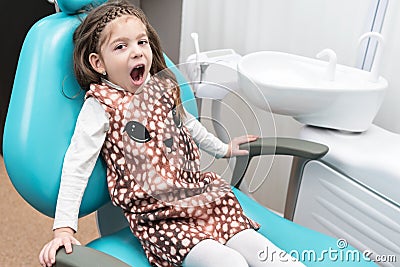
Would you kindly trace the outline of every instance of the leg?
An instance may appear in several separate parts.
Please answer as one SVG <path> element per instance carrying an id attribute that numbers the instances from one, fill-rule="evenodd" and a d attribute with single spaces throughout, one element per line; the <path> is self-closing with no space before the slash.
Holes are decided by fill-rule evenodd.
<path id="1" fill-rule="evenodd" d="M 288 254 L 279 248 L 264 236 L 252 229 L 247 229 L 235 235 L 228 241 L 226 245 L 231 248 L 239 252 L 246 260 L 251 267 L 282 266 L 304 266 L 301 262 L 297 261 Z"/>
<path id="2" fill-rule="evenodd" d="M 184 260 L 182 266 L 185 267 L 248 267 L 246 260 L 236 251 L 214 240 L 207 239 L 202 241 L 193 247 Z"/>

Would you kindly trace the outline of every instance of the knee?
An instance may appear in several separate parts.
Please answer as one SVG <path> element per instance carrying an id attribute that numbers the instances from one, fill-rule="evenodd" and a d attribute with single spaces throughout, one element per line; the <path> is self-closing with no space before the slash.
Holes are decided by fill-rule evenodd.
<path id="1" fill-rule="evenodd" d="M 189 253 L 184 261 L 183 267 L 229 267 L 248 267 L 247 261 L 245 259 L 239 252 L 233 249 L 221 244 L 216 241 L 212 240 L 203 240 L 197 245 Z"/>
<path id="2" fill-rule="evenodd" d="M 239 252 L 235 250 L 225 246 L 226 250 L 222 251 L 221 252 L 220 256 L 218 257 L 214 266 L 225 266 L 234 267 L 232 266 L 239 267 L 247 267 L 249 266 L 246 260 Z"/>

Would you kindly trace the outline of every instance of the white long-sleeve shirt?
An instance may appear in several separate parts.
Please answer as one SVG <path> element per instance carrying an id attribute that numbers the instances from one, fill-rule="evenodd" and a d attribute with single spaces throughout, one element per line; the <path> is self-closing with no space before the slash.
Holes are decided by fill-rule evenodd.
<path id="1" fill-rule="evenodd" d="M 69 147 L 64 158 L 61 181 L 58 197 L 54 222 L 53 229 L 64 227 L 69 227 L 77 231 L 78 225 L 78 216 L 82 198 L 90 176 L 92 172 L 107 134 L 109 127 L 109 116 L 98 101 L 93 98 L 88 98 L 84 103 L 77 120 L 74 133 Z M 223 157 L 228 152 L 228 145 L 224 143 L 212 134 L 194 117 L 190 113 L 186 112 L 186 116 L 184 123 L 195 141 L 201 149 L 218 158 Z"/>

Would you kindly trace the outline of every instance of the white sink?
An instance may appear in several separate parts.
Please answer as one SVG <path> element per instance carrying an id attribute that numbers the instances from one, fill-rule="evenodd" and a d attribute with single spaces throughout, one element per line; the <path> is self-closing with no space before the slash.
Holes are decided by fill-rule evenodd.
<path id="1" fill-rule="evenodd" d="M 259 108 L 278 114 L 291 116 L 298 121 L 305 124 L 355 132 L 361 132 L 367 130 L 379 109 L 384 97 L 385 91 L 388 85 L 387 80 L 380 76 L 374 81 L 370 81 L 371 73 L 359 69 L 337 64 L 333 80 L 329 80 L 326 75 L 328 63 L 321 60 L 285 53 L 270 51 L 262 51 L 249 54 L 243 57 L 238 64 L 239 80 L 241 91 L 248 100 Z"/>

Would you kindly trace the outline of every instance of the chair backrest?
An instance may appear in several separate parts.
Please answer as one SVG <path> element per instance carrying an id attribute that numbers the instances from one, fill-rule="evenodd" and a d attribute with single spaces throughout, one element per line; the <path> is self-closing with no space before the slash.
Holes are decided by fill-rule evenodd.
<path id="1" fill-rule="evenodd" d="M 24 199 L 37 210 L 51 217 L 54 215 L 60 181 L 63 159 L 73 133 L 75 122 L 83 102 L 84 92 L 80 88 L 74 76 L 72 59 L 73 45 L 72 36 L 75 29 L 81 21 L 76 12 L 87 4 L 106 2 L 103 0 L 57 0 L 61 12 L 51 15 L 40 20 L 28 32 L 21 51 L 17 68 L 4 131 L 3 143 L 3 154 L 7 172 L 15 188 Z M 99 157 L 84 195 L 80 211 L 80 217 L 93 212 L 109 200 L 106 184 L 105 163 Z M 197 116 L 195 101 L 186 101 L 195 98 L 188 85 L 181 86 L 183 103 L 188 111 Z M 168 58 L 166 58 L 168 64 L 176 74 L 179 81 L 183 79 L 178 70 Z"/>

